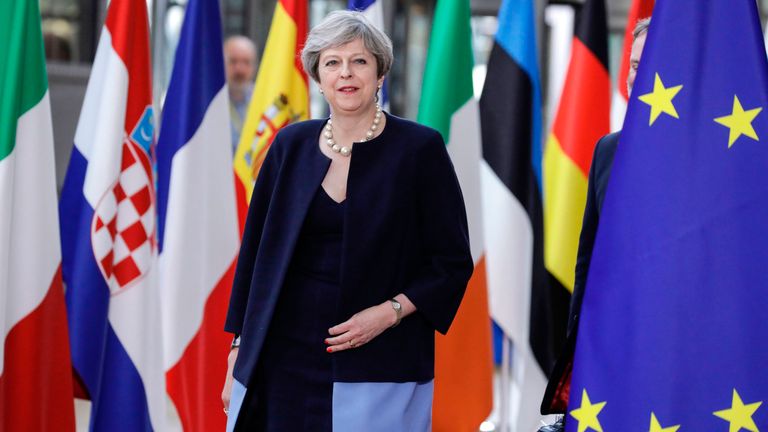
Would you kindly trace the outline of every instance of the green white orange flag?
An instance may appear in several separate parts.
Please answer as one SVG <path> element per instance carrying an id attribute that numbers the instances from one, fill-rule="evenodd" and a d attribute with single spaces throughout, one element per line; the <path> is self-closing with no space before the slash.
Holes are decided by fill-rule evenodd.
<path id="1" fill-rule="evenodd" d="M 419 122 L 438 130 L 445 140 L 461 186 L 467 209 L 471 246 L 475 269 L 457 316 L 447 336 L 437 335 L 436 344 L 435 389 L 433 415 L 433 431 L 476 431 L 482 421 L 486 419 L 492 407 L 492 350 L 486 279 L 485 252 L 482 227 L 480 174 L 481 142 L 478 101 L 473 97 L 472 71 L 473 57 L 471 45 L 470 8 L 468 0 L 442 0 L 437 3 L 425 71 L 418 116 Z"/>
<path id="2" fill-rule="evenodd" d="M 253 94 L 243 127 L 239 145 L 235 153 L 234 167 L 238 180 L 238 199 L 244 196 L 246 204 L 250 199 L 253 184 L 269 147 L 278 131 L 289 123 L 309 119 L 308 79 L 300 63 L 300 51 L 304 44 L 308 30 L 307 0 L 278 0 L 255 85 Z"/>
<path id="3" fill-rule="evenodd" d="M 0 10 L 0 84 L 0 336 L 0 430 L 14 431 L 53 430 L 74 430 L 74 407 L 65 306 L 61 278 L 61 257 L 59 237 L 52 124 L 38 0 L 3 1 Z"/>

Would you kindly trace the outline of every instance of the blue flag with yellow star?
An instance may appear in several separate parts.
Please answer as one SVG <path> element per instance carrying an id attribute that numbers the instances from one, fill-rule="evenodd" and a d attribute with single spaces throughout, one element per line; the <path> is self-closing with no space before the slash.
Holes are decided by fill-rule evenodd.
<path id="1" fill-rule="evenodd" d="M 583 303 L 566 421 L 567 431 L 730 431 L 768 431 L 768 285 L 768 111 L 768 65 L 755 0 L 658 0 L 630 101 L 602 211 Z"/>

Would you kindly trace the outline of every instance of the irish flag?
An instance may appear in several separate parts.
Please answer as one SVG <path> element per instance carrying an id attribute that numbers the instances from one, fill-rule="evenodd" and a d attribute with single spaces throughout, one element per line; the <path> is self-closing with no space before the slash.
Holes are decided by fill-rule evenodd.
<path id="1" fill-rule="evenodd" d="M 468 0 L 441 0 L 437 4 L 425 71 L 418 117 L 419 122 L 437 129 L 445 140 L 461 186 L 467 208 L 471 246 L 475 269 L 457 316 L 447 336 L 437 336 L 436 345 L 435 386 L 433 425 L 435 431 L 476 431 L 481 423 L 489 414 L 492 407 L 492 351 L 486 282 L 485 255 L 482 225 L 480 175 L 480 124 L 478 103 L 473 96 L 472 72 L 473 64 L 470 23 L 470 8 Z"/>
<path id="2" fill-rule="evenodd" d="M 0 59 L 0 163 L 0 335 L 0 430 L 9 431 L 58 430 L 74 430 L 73 392 L 61 271 L 53 142 L 50 104 L 38 5 L 38 0 L 4 1 L 0 7 Z"/>

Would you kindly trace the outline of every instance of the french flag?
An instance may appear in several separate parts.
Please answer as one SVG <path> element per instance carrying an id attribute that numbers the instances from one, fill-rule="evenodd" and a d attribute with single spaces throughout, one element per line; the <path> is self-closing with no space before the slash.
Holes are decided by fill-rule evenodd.
<path id="1" fill-rule="evenodd" d="M 220 397 L 227 368 L 226 364 L 231 338 L 223 329 L 239 244 L 239 233 L 230 139 L 228 90 L 225 84 L 221 25 L 218 0 L 190 0 L 187 7 L 170 83 L 165 102 L 157 150 L 160 281 L 162 292 L 165 365 L 168 391 L 185 431 L 203 431 L 224 430 L 226 422 Z"/>
<path id="2" fill-rule="evenodd" d="M 60 203 L 60 218 L 63 258 L 62 270 L 67 289 L 66 298 L 73 365 L 81 388 L 91 400 L 90 430 L 125 430 L 138 431 L 164 428 L 165 401 L 160 298 L 158 287 L 156 203 L 151 155 L 154 137 L 148 19 L 145 1 L 111 0 L 85 96 Z"/>

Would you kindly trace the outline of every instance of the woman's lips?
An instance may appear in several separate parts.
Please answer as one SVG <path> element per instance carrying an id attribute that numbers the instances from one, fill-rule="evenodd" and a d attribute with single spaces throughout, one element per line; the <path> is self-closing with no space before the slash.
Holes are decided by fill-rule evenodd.
<path id="1" fill-rule="evenodd" d="M 338 91 L 346 93 L 351 93 L 358 90 L 358 87 L 346 86 L 338 89 Z"/>

